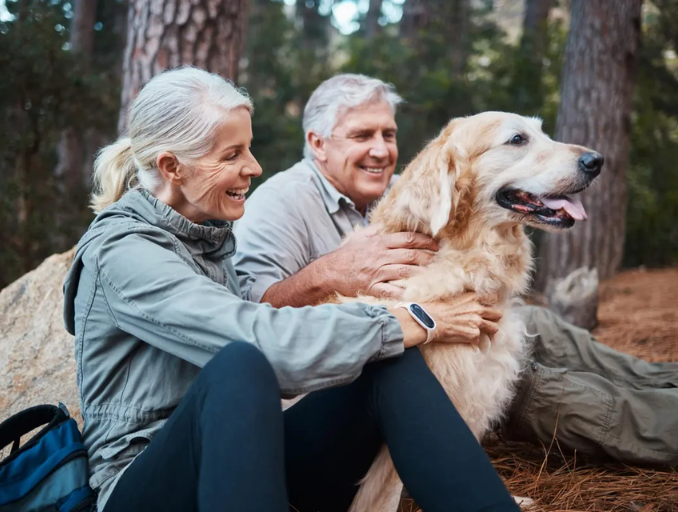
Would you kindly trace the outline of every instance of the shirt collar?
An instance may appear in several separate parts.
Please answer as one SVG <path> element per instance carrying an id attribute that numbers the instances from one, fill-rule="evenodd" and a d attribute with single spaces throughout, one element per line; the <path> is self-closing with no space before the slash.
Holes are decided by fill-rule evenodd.
<path id="1" fill-rule="evenodd" d="M 355 205 L 351 199 L 337 190 L 323 174 L 312 159 L 308 158 L 304 158 L 304 162 L 314 171 L 320 180 L 321 184 L 321 194 L 326 207 L 330 214 L 335 214 L 341 207 L 342 201 L 355 208 Z"/>
<path id="2" fill-rule="evenodd" d="M 321 194 L 326 207 L 330 214 L 335 214 L 342 207 L 342 202 L 348 205 L 366 220 L 370 212 L 381 198 L 378 199 L 368 205 L 364 216 L 358 212 L 353 201 L 348 197 L 338 191 L 321 172 L 313 160 L 309 158 L 304 158 L 303 162 L 311 168 L 317 175 L 321 183 Z M 395 174 L 391 178 L 390 182 L 384 194 L 386 195 L 395 182 L 400 176 Z"/>

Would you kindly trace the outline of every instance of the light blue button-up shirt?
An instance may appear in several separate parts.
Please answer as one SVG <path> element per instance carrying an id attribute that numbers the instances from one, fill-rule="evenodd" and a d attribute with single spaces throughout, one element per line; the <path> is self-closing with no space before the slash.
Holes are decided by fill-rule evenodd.
<path id="1" fill-rule="evenodd" d="M 356 227 L 366 225 L 368 220 L 357 210 L 353 201 L 338 191 L 318 169 L 310 159 L 304 159 L 288 170 L 278 173 L 257 188 L 247 201 L 243 218 L 236 223 L 235 230 L 238 246 L 234 260 L 243 296 L 249 300 L 259 302 L 268 288 L 273 284 L 293 275 L 316 259 L 339 248 L 343 237 L 352 232 Z"/>

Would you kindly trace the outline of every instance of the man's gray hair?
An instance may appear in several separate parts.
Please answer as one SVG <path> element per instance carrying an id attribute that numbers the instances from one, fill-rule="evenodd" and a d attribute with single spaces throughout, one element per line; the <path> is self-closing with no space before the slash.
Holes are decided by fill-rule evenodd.
<path id="1" fill-rule="evenodd" d="M 387 103 L 394 113 L 397 107 L 403 100 L 396 92 L 394 86 L 378 79 L 358 74 L 339 74 L 321 83 L 314 91 L 305 107 L 302 124 L 305 136 L 311 131 L 323 138 L 329 137 L 337 122 L 339 116 L 349 110 L 364 104 L 380 101 Z M 307 140 L 304 147 L 304 156 L 311 158 L 312 154 Z"/>

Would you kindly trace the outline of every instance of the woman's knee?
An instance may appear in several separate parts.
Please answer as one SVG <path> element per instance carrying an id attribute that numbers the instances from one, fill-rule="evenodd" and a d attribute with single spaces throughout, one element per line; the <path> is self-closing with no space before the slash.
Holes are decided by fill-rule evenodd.
<path id="1" fill-rule="evenodd" d="M 241 388 L 262 388 L 279 394 L 279 388 L 275 374 L 271 365 L 262 352 L 255 346 L 250 343 L 242 342 L 231 342 L 219 351 L 200 373 L 200 378 L 205 384 L 223 387 L 231 383 Z"/>
<path id="2" fill-rule="evenodd" d="M 372 377 L 377 379 L 382 382 L 392 378 L 400 379 L 400 376 L 406 376 L 406 378 L 415 378 L 423 373 L 430 374 L 431 371 L 426 363 L 420 350 L 417 347 L 406 349 L 402 355 L 398 357 L 388 359 L 368 366 L 372 366 Z"/>

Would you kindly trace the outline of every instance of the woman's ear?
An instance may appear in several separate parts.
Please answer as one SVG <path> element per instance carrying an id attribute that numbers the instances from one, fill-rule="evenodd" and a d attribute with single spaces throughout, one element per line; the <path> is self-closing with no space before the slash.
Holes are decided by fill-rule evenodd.
<path id="1" fill-rule="evenodd" d="M 309 130 L 306 135 L 306 139 L 307 143 L 310 148 L 314 158 L 319 161 L 323 162 L 327 161 L 327 156 L 325 146 L 325 139 L 324 139 L 315 133 Z"/>
<path id="2" fill-rule="evenodd" d="M 180 171 L 180 165 L 177 158 L 174 154 L 167 152 L 161 152 L 156 159 L 156 165 L 164 180 L 173 185 L 181 185 L 183 182 L 183 176 Z"/>

